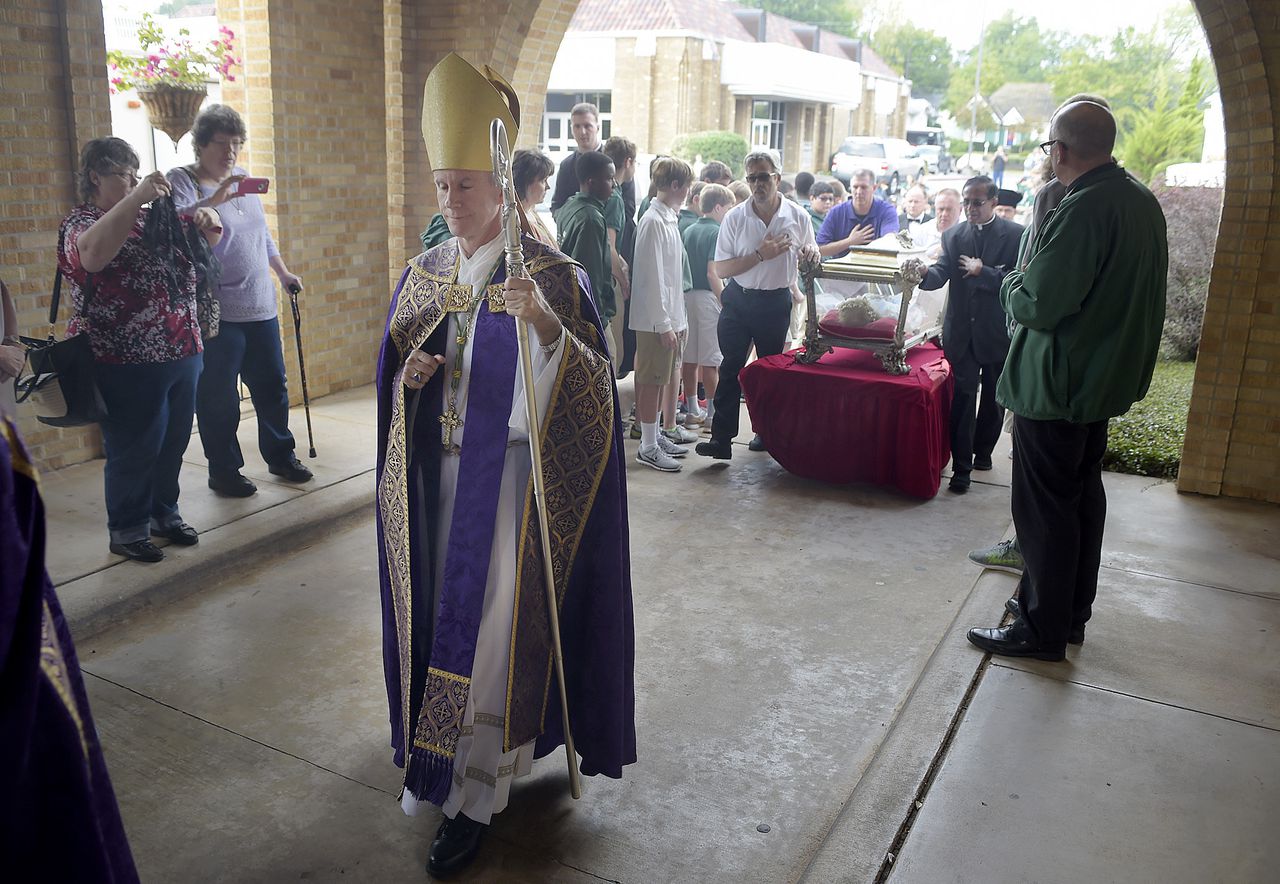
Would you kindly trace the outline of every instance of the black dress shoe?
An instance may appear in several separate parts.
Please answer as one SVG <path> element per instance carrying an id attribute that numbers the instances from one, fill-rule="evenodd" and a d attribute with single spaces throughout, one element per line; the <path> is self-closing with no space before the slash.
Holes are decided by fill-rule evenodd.
<path id="1" fill-rule="evenodd" d="M 110 552 L 123 556 L 131 560 L 147 563 L 154 563 L 162 561 L 165 557 L 164 552 L 153 544 L 150 540 L 144 539 L 128 543 L 110 543 L 109 548 Z"/>
<path id="2" fill-rule="evenodd" d="M 760 435 L 756 434 L 748 444 L 748 450 L 755 452 L 767 452 L 767 447 L 764 441 Z"/>
<path id="3" fill-rule="evenodd" d="M 274 464 L 269 465 L 269 473 L 281 477 L 290 482 L 301 483 L 307 482 L 313 478 L 313 473 L 298 460 L 291 452 L 287 460 Z"/>
<path id="4" fill-rule="evenodd" d="M 971 483 L 971 479 L 969 473 L 955 473 L 951 478 L 948 485 L 949 490 L 958 494 L 964 494 L 969 490 Z"/>
<path id="5" fill-rule="evenodd" d="M 189 546 L 195 545 L 199 542 L 198 532 L 184 521 L 177 525 L 164 529 L 151 528 L 151 535 L 165 538 L 178 545 Z"/>
<path id="6" fill-rule="evenodd" d="M 1016 618 L 1022 617 L 1017 596 L 1007 599 L 1004 606 L 1006 611 L 1011 614 Z"/>
<path id="7" fill-rule="evenodd" d="M 256 485 L 237 471 L 232 473 L 209 474 L 208 486 L 218 494 L 226 497 L 245 498 L 253 495 L 257 490 Z"/>
<path id="8" fill-rule="evenodd" d="M 731 443 L 719 441 L 713 438 L 711 440 L 698 443 L 695 448 L 695 452 L 699 455 L 719 459 L 728 460 L 732 458 Z"/>
<path id="9" fill-rule="evenodd" d="M 993 466 L 991 455 L 983 456 L 979 455 L 974 457 L 973 470 L 986 471 L 992 470 Z"/>
<path id="10" fill-rule="evenodd" d="M 478 853 L 480 842 L 486 826 L 470 819 L 460 812 L 454 819 L 445 821 L 430 846 L 428 856 L 427 871 L 432 877 L 441 878 L 450 876 L 466 868 L 474 859 Z"/>
<path id="11" fill-rule="evenodd" d="M 968 640 L 978 648 L 993 655 L 1015 657 L 1026 657 L 1050 661 L 1061 661 L 1065 659 L 1065 649 L 1052 649 L 1042 644 L 1030 634 L 1029 629 L 1020 620 L 1008 626 L 989 628 L 971 628 L 967 634 Z"/>

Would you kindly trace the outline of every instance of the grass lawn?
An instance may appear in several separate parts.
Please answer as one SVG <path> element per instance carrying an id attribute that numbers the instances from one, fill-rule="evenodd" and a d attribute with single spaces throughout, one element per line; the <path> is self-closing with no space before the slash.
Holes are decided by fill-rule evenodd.
<path id="1" fill-rule="evenodd" d="M 1150 388 L 1145 399 L 1135 404 L 1128 413 L 1110 421 L 1108 447 L 1103 463 L 1104 470 L 1163 478 L 1176 478 L 1179 469 L 1195 366 L 1194 362 L 1175 362 L 1157 361 Z"/>

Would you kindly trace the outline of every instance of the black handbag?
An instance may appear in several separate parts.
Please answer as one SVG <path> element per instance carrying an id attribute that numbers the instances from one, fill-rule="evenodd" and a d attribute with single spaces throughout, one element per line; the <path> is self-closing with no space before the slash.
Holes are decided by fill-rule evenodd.
<path id="1" fill-rule="evenodd" d="M 27 364 L 29 374 L 14 379 L 16 398 L 19 403 L 31 402 L 41 423 L 57 427 L 77 427 L 99 422 L 107 416 L 107 410 L 96 383 L 94 359 L 88 335 L 83 333 L 59 341 L 54 338 L 61 292 L 62 274 L 59 270 L 55 277 L 50 316 L 50 334 L 47 340 L 19 337 L 27 349 Z M 90 273 L 85 289 L 80 313 L 85 314 L 93 289 L 93 279 Z"/>

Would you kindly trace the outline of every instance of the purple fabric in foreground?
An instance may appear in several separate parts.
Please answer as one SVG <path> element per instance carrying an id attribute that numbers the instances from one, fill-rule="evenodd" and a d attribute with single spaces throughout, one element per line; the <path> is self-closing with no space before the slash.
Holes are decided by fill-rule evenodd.
<path id="1" fill-rule="evenodd" d="M 12 423 L 0 422 L 0 855 L 6 881 L 137 882 L 138 877 L 100 747 L 71 636 L 45 568 L 45 517 L 30 462 Z"/>

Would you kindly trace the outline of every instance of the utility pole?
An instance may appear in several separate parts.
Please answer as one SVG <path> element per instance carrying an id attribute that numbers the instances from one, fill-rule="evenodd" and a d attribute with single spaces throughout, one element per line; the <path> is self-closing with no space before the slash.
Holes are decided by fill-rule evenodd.
<path id="1" fill-rule="evenodd" d="M 981 25 L 975 72 L 975 80 L 968 154 L 970 167 L 973 168 L 973 160 L 972 156 L 976 134 L 976 121 L 978 105 L 981 99 L 980 89 L 981 69 L 985 36 L 985 8 L 986 4 L 984 0 L 981 9 Z"/>

